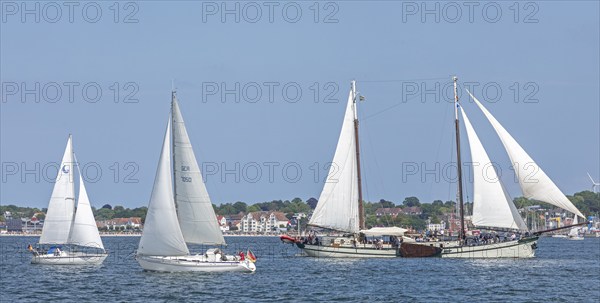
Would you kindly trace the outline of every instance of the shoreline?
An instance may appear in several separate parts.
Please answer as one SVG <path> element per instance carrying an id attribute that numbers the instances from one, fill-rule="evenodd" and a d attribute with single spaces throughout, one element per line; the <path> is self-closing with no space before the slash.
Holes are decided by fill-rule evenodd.
<path id="1" fill-rule="evenodd" d="M 282 235 L 276 235 L 254 234 L 225 234 L 222 236 L 227 237 L 278 237 Z M 0 234 L 0 237 L 38 237 L 42 234 L 17 233 L 19 234 Z M 140 237 L 142 233 L 133 233 L 131 234 L 100 234 L 101 237 Z"/>

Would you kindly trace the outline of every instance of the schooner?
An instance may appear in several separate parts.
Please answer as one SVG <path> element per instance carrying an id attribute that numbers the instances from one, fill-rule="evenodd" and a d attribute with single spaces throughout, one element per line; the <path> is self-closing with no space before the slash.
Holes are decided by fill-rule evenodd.
<path id="1" fill-rule="evenodd" d="M 316 241 L 304 243 L 296 240 L 296 245 L 304 251 L 310 257 L 354 258 L 397 257 L 397 246 L 389 243 L 381 244 L 375 243 L 365 244 L 365 236 L 379 237 L 384 236 L 401 237 L 406 230 L 398 227 L 377 227 L 365 231 L 365 224 L 362 195 L 360 166 L 359 125 L 356 106 L 357 100 L 361 100 L 363 96 L 357 96 L 355 81 L 352 81 L 340 134 L 339 138 L 328 176 L 336 176 L 336 180 L 329 180 L 325 182 L 316 207 L 309 222 L 310 226 L 323 228 L 341 232 L 343 236 L 317 236 Z"/>
<path id="2" fill-rule="evenodd" d="M 459 244 L 441 248 L 437 255 L 446 258 L 529 258 L 534 257 L 539 235 L 545 231 L 537 232 L 531 235 L 516 207 L 506 192 L 488 155 L 458 99 L 457 88 L 457 78 L 454 76 L 454 100 L 458 185 L 457 192 L 460 208 L 461 228 L 459 236 Z M 581 212 L 575 207 L 538 165 L 481 103 L 478 99 L 467 90 L 470 96 L 489 121 L 500 138 L 505 149 L 513 165 L 524 197 L 548 203 L 573 213 L 577 217 L 585 218 Z M 475 227 L 487 230 L 510 232 L 514 234 L 523 234 L 521 238 L 514 237 L 504 240 L 498 238 L 490 239 L 484 244 L 469 243 L 466 235 L 462 181 L 462 168 L 460 142 L 459 117 L 462 117 L 467 136 L 473 165 L 473 206 L 472 223 Z M 401 247 L 411 247 L 417 251 L 419 244 L 403 243 Z"/>

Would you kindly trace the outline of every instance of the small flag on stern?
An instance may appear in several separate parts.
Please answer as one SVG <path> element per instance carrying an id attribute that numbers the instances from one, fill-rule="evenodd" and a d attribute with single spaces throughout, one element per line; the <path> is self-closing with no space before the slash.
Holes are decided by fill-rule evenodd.
<path id="1" fill-rule="evenodd" d="M 254 263 L 254 261 L 255 263 L 257 259 L 256 257 L 250 249 L 247 250 L 246 258 L 250 261 Z"/>

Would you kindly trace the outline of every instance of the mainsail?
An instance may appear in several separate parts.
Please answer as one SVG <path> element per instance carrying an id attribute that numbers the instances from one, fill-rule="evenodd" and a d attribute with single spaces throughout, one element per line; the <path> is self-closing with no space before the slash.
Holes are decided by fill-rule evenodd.
<path id="1" fill-rule="evenodd" d="M 222 245 L 226 243 L 217 221 L 215 213 L 209 196 L 207 191 L 183 120 L 175 94 L 173 92 L 172 101 L 173 143 L 173 154 L 174 163 L 173 167 L 175 180 L 174 184 L 175 200 L 180 227 L 185 241 L 189 243 Z"/>
<path id="2" fill-rule="evenodd" d="M 64 244 L 68 243 L 70 231 L 73 219 L 75 203 L 74 179 L 72 138 L 70 134 L 67 144 L 58 172 L 54 187 L 49 204 L 41 236 L 39 242 L 41 244 Z"/>
<path id="3" fill-rule="evenodd" d="M 510 158 L 516 173 L 523 194 L 526 198 L 533 199 L 549 203 L 573 213 L 578 216 L 585 217 L 583 215 L 534 161 L 517 142 L 480 102 L 467 90 L 468 93 L 485 115 L 500 138 Z"/>
<path id="4" fill-rule="evenodd" d="M 352 90 L 349 95 L 346 109 L 339 139 L 333 160 L 317 205 L 309 223 L 311 225 L 342 231 L 355 232 L 359 231 L 358 184 L 356 146 L 354 131 L 354 120 L 356 116 L 354 95 Z"/>
<path id="5" fill-rule="evenodd" d="M 100 237 L 87 193 L 79 167 L 79 164 L 77 166 L 79 173 L 79 196 L 77 204 L 77 208 L 75 214 L 68 243 L 83 246 L 94 247 L 104 249 L 102 241 Z"/>
<path id="6" fill-rule="evenodd" d="M 527 230 L 526 225 L 515 206 L 507 195 L 487 153 L 484 148 L 467 116 L 461 106 L 461 111 L 467 133 L 467 137 L 471 153 L 471 160 L 473 163 L 473 196 L 473 214 L 472 221 L 475 226 Z"/>
<path id="7" fill-rule="evenodd" d="M 139 243 L 138 254 L 143 255 L 174 256 L 188 255 L 189 251 L 183 237 L 177 217 L 173 195 L 171 171 L 171 154 L 170 149 L 171 119 L 169 119 L 163 143 L 156 175 L 152 192 L 150 199 L 143 233 Z"/>

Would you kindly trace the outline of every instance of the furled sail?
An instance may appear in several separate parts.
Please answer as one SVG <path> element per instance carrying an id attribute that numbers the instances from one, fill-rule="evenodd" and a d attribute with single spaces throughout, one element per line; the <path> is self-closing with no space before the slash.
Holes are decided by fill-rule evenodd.
<path id="1" fill-rule="evenodd" d="M 461 106 L 461 111 L 465 126 L 471 154 L 471 159 L 473 163 L 473 183 L 474 189 L 473 212 L 472 221 L 475 226 L 527 230 L 526 225 L 514 204 L 507 195 L 487 153 L 484 148 L 466 114 Z"/>
<path id="2" fill-rule="evenodd" d="M 174 168 L 175 188 L 174 186 L 176 208 L 180 226 L 185 242 L 200 244 L 212 244 L 221 245 L 226 244 L 218 223 L 211 201 L 203 180 L 179 107 L 175 94 L 173 94 L 172 101 L 173 137 Z"/>
<path id="3" fill-rule="evenodd" d="M 152 192 L 150 199 L 143 232 L 139 245 L 138 254 L 143 255 L 168 256 L 173 256 L 188 255 L 189 251 L 183 237 L 177 217 L 173 195 L 171 171 L 171 156 L 170 147 L 171 125 L 171 119 L 169 119 L 163 143 L 156 175 Z"/>
<path id="4" fill-rule="evenodd" d="M 69 136 L 64 154 L 60 165 L 52 194 L 50 200 L 39 244 L 66 244 L 68 241 L 74 213 L 75 201 L 74 181 L 72 137 Z"/>
<path id="5" fill-rule="evenodd" d="M 468 91 L 467 91 L 471 97 L 482 111 L 490 122 L 501 140 L 510 158 L 516 173 L 523 194 L 526 198 L 533 199 L 549 203 L 573 213 L 578 216 L 585 217 L 560 190 L 538 165 L 506 130 L 480 102 Z"/>
<path id="6" fill-rule="evenodd" d="M 74 244 L 82 246 L 93 247 L 104 249 L 98 230 L 87 193 L 80 170 L 79 171 L 79 165 L 77 166 L 79 173 L 79 196 L 77 206 L 71 230 L 69 241 L 70 244 Z"/>
<path id="7" fill-rule="evenodd" d="M 354 133 L 355 106 L 353 92 L 351 91 L 349 95 L 346 109 L 339 139 L 333 160 L 317 205 L 309 223 L 310 225 L 350 232 L 357 232 L 359 228 L 358 192 L 357 160 L 355 151 L 356 145 Z"/>

